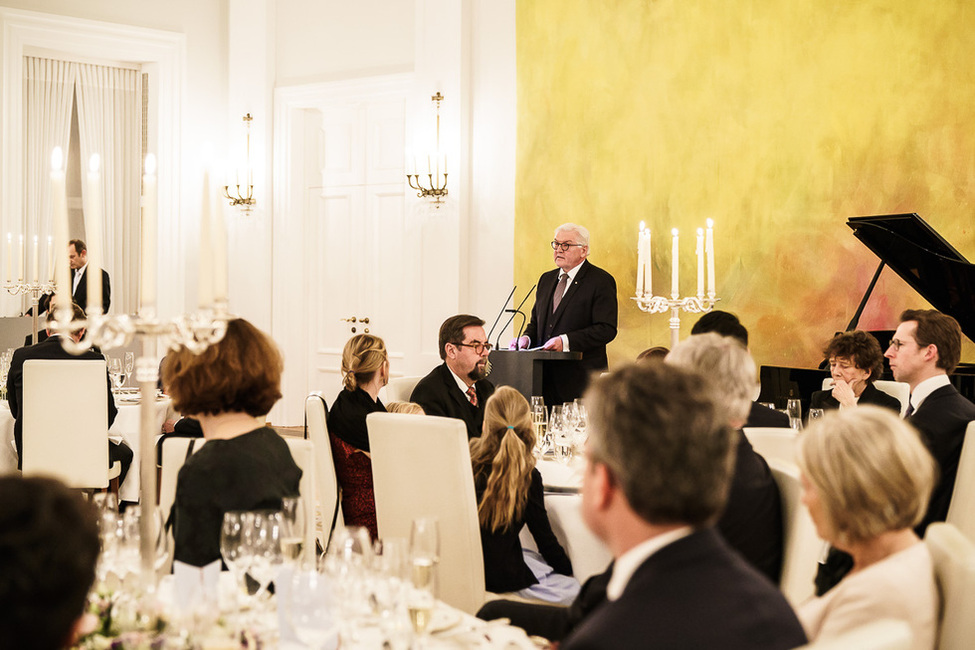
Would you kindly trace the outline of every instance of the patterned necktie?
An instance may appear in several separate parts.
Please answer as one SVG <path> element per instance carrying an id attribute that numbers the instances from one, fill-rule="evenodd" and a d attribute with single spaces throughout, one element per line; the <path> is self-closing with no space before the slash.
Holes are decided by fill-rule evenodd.
<path id="1" fill-rule="evenodd" d="M 477 397 L 475 389 L 473 385 L 472 385 L 467 389 L 466 394 L 470 403 L 477 408 Z"/>
<path id="2" fill-rule="evenodd" d="M 553 307 L 552 309 L 553 313 L 556 311 L 561 301 L 566 288 L 568 277 L 568 273 L 562 272 L 553 297 Z"/>
<path id="3" fill-rule="evenodd" d="M 904 415 L 905 419 L 910 417 L 913 413 L 915 409 L 914 408 L 913 404 L 909 401 L 909 403 Z"/>

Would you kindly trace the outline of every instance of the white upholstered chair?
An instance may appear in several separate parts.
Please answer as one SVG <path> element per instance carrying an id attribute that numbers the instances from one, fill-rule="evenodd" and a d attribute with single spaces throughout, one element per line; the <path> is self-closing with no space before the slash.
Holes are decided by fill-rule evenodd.
<path id="1" fill-rule="evenodd" d="M 971 541 L 975 544 L 975 421 L 969 423 L 966 432 L 961 452 L 957 475 L 947 516 L 947 522 L 952 524 Z"/>
<path id="2" fill-rule="evenodd" d="M 767 460 L 779 490 L 783 514 L 784 537 L 783 552 L 783 562 L 779 585 L 782 592 L 793 606 L 798 606 L 815 593 L 814 581 L 823 546 L 823 541 L 819 539 L 810 515 L 800 501 L 801 489 L 798 466 L 774 457 Z"/>
<path id="3" fill-rule="evenodd" d="M 111 479 L 119 477 L 120 463 L 116 461 L 110 469 L 108 450 L 108 405 L 106 364 L 105 360 L 63 360 L 31 359 L 24 362 L 23 419 L 23 475 L 53 475 L 73 488 L 99 489 L 108 487 Z"/>
<path id="4" fill-rule="evenodd" d="M 441 543 L 439 571 L 440 599 L 468 613 L 475 613 L 485 600 L 484 571 L 475 494 L 467 434 L 463 420 L 407 414 L 374 413 L 367 415 L 379 536 L 409 538 L 413 519 L 420 517 L 435 517 L 439 520 Z"/>
<path id="5" fill-rule="evenodd" d="M 341 508 L 341 493 L 337 478 L 326 422 L 327 408 L 324 398 L 320 392 L 308 394 L 305 401 L 305 427 L 306 437 L 314 446 L 316 473 L 317 496 L 322 518 L 322 549 L 328 549 L 332 531 L 337 527 L 344 524 Z"/>
<path id="6" fill-rule="evenodd" d="M 971 615 L 975 607 L 975 545 L 951 524 L 942 522 L 929 525 L 926 531 L 924 542 L 928 547 L 933 559 L 937 581 L 942 601 L 938 646 L 939 650 L 969 650 L 975 641 L 975 616 Z"/>
<path id="7" fill-rule="evenodd" d="M 910 395 L 910 386 L 908 383 L 888 380 L 876 380 L 873 385 L 879 390 L 898 399 L 901 405 L 900 413 L 902 418 L 908 407 Z M 830 376 L 823 380 L 822 389 L 827 390 L 831 389 L 833 385 L 833 380 Z"/>
<path id="8" fill-rule="evenodd" d="M 421 376 L 409 376 L 405 377 L 391 378 L 385 388 L 386 394 L 386 402 L 399 401 L 409 402 L 412 393 L 416 385 L 423 377 Z"/>
<path id="9" fill-rule="evenodd" d="M 913 635 L 908 624 L 904 621 L 893 619 L 879 619 L 849 631 L 838 637 L 802 646 L 795 650 L 910 650 L 913 646 Z"/>
<path id="10" fill-rule="evenodd" d="M 756 452 L 766 459 L 775 458 L 792 463 L 796 463 L 796 451 L 798 443 L 798 432 L 794 429 L 777 427 L 752 427 L 743 429 L 746 437 Z"/>

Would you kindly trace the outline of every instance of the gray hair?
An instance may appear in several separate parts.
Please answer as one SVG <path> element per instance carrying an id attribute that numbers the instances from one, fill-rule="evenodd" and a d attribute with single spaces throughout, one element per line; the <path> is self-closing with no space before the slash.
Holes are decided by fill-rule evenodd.
<path id="1" fill-rule="evenodd" d="M 563 231 L 571 231 L 577 233 L 582 241 L 580 243 L 587 247 L 589 246 L 590 237 L 590 233 L 588 229 L 580 225 L 571 222 L 569 223 L 564 223 L 556 228 L 553 236 L 557 236 L 558 232 Z"/>
<path id="2" fill-rule="evenodd" d="M 680 343 L 667 355 L 665 362 L 669 364 L 698 372 L 707 377 L 712 383 L 712 394 L 721 407 L 725 409 L 728 422 L 747 420 L 757 385 L 756 378 L 756 366 L 750 354 L 739 340 L 714 333 L 705 333 L 692 336 Z"/>
<path id="3" fill-rule="evenodd" d="M 727 427 L 721 410 L 709 396 L 710 385 L 704 377 L 692 371 L 660 363 L 639 363 L 625 366 L 595 380 L 585 396 L 591 416 L 589 446 L 590 459 L 607 467 L 635 513 L 647 522 L 662 525 L 674 524 L 705 525 L 715 520 L 724 508 L 732 475 L 734 455 L 733 431 Z"/>

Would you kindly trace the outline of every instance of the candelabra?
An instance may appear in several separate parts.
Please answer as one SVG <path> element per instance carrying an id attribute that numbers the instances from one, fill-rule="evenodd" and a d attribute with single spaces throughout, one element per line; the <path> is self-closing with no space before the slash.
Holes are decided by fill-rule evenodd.
<path id="1" fill-rule="evenodd" d="M 139 458 L 142 512 L 140 520 L 140 548 L 142 576 L 147 586 L 155 586 L 155 536 L 163 533 L 154 529 L 156 518 L 152 516 L 156 501 L 156 468 L 154 438 L 159 433 L 155 414 L 160 356 L 158 350 L 166 351 L 182 346 L 197 354 L 223 339 L 230 318 L 226 301 L 218 301 L 210 308 L 196 314 L 184 314 L 169 320 L 159 320 L 152 309 L 143 308 L 136 316 L 103 314 L 100 307 L 93 306 L 85 319 L 72 321 L 72 310 L 61 304 L 52 307 L 55 311 L 55 320 L 48 324 L 52 331 L 58 334 L 65 350 L 73 354 L 80 354 L 94 346 L 107 350 L 127 345 L 137 336 L 142 340 L 142 354 L 136 361 L 136 377 L 140 390 L 140 413 Z M 81 336 L 76 340 L 72 334 Z"/>
<path id="2" fill-rule="evenodd" d="M 36 344 L 38 333 L 38 316 L 39 300 L 41 295 L 54 292 L 55 286 L 53 282 L 40 282 L 36 280 L 31 282 L 26 282 L 23 280 L 20 279 L 16 280 L 7 280 L 4 285 L 4 289 L 12 295 L 29 294 L 31 298 L 32 326 L 32 330 L 33 336 L 32 341 Z"/>
<path id="3" fill-rule="evenodd" d="M 640 310 L 646 313 L 655 314 L 664 313 L 670 309 L 671 316 L 669 320 L 671 336 L 670 350 L 675 348 L 679 341 L 680 319 L 680 310 L 690 313 L 701 313 L 711 311 L 718 299 L 713 291 L 705 295 L 701 294 L 682 298 L 676 293 L 672 293 L 670 299 L 664 296 L 638 295 L 632 298 L 637 304 Z"/>
<path id="4" fill-rule="evenodd" d="M 411 188 L 418 191 L 418 198 L 433 197 L 435 206 L 438 210 L 448 192 L 447 187 L 447 177 L 446 158 L 444 154 L 440 153 L 440 140 L 439 136 L 440 118 L 440 103 L 445 99 L 439 91 L 430 99 L 436 103 L 436 154 L 427 157 L 427 172 L 429 187 L 424 187 L 418 169 L 419 165 L 415 159 L 407 161 L 407 171 L 406 175 Z"/>
<path id="5" fill-rule="evenodd" d="M 240 171 L 238 171 L 237 181 L 235 185 L 235 193 L 231 194 L 229 191 L 229 185 L 224 185 L 224 198 L 229 200 L 231 206 L 243 206 L 242 210 L 249 211 L 256 201 L 253 197 L 254 188 L 253 179 L 253 172 L 250 161 L 250 127 L 253 117 L 248 113 L 242 118 L 245 126 L 246 140 L 246 161 L 244 171 L 244 183 L 242 184 L 240 177 Z M 242 185 L 245 187 L 244 193 L 241 192 Z"/>

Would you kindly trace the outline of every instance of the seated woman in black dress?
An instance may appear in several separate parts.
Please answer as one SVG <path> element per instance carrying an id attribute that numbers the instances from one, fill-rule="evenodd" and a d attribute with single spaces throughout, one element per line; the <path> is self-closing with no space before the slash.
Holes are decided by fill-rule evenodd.
<path id="1" fill-rule="evenodd" d="M 532 451 L 536 442 L 528 403 L 518 391 L 510 387 L 501 387 L 488 399 L 481 436 L 470 440 L 475 489 L 477 494 L 486 587 L 489 592 L 500 593 L 517 591 L 520 596 L 567 604 L 579 593 L 579 584 L 572 576 L 571 562 L 552 531 L 544 504 L 543 484 Z M 541 554 L 521 548 L 519 534 L 526 523 Z"/>
<path id="2" fill-rule="evenodd" d="M 873 384 L 882 372 L 883 362 L 883 353 L 877 340 L 867 332 L 857 330 L 838 334 L 826 344 L 823 354 L 828 361 L 834 385 L 832 389 L 817 391 L 812 394 L 809 408 L 830 409 L 855 406 L 859 404 L 870 404 L 900 411 L 901 405 L 898 399 L 876 388 Z"/>
<path id="3" fill-rule="evenodd" d="M 342 513 L 346 524 L 367 527 L 374 541 L 378 536 L 369 442 L 365 418 L 369 413 L 387 411 L 378 397 L 380 389 L 388 383 L 389 365 L 385 345 L 381 338 L 367 334 L 360 334 L 350 338 L 343 349 L 342 366 L 344 389 L 340 392 L 328 413 L 327 423 L 337 477 L 342 490 Z"/>
<path id="4" fill-rule="evenodd" d="M 167 355 L 163 368 L 163 379 L 177 411 L 198 419 L 207 443 L 187 460 L 178 474 L 175 498 L 170 515 L 175 540 L 174 559 L 195 566 L 203 566 L 220 559 L 220 532 L 225 511 L 279 509 L 284 496 L 298 496 L 301 471 L 293 460 L 287 444 L 273 429 L 261 425 L 260 420 L 281 396 L 280 384 L 283 362 L 279 349 L 268 336 L 243 319 L 228 322 L 225 337 L 198 355 L 184 348 Z"/>

